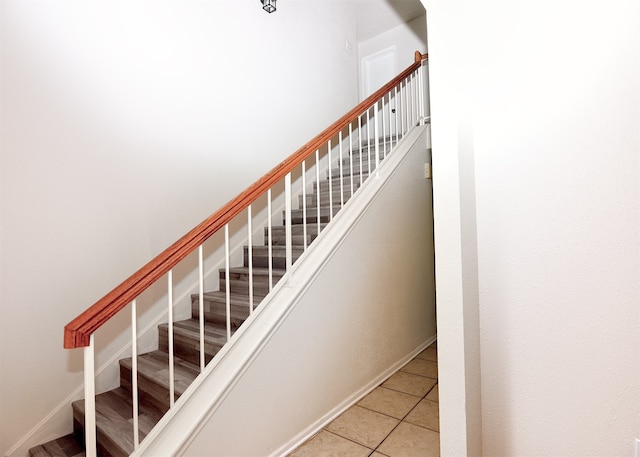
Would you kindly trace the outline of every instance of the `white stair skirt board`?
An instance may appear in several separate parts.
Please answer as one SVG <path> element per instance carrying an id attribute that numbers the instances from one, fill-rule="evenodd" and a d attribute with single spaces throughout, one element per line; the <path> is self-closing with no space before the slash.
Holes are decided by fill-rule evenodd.
<path id="1" fill-rule="evenodd" d="M 374 387 L 402 363 L 435 339 L 435 309 L 433 283 L 424 279 L 433 278 L 433 248 L 431 202 L 431 182 L 424 179 L 424 163 L 427 152 L 425 125 L 410 131 L 379 168 L 379 173 L 363 185 L 357 197 L 350 200 L 334 219 L 331 230 L 324 231 L 293 267 L 292 280 L 277 282 L 273 292 L 235 333 L 232 344 L 227 344 L 207 367 L 204 375 L 194 381 L 169 413 L 165 415 L 133 455 L 268 455 L 279 455 L 287 449 L 291 449 Z M 345 365 L 356 366 L 355 360 L 362 364 L 357 373 L 349 373 L 340 378 Z M 389 280 L 398 286 L 378 290 L 371 285 Z M 376 270 L 370 267 L 377 262 L 382 266 Z M 402 268 L 401 275 L 393 271 L 398 267 Z"/>

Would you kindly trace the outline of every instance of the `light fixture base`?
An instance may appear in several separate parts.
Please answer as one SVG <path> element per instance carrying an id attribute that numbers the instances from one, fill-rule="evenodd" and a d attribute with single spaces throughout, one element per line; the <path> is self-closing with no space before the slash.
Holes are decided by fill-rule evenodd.
<path id="1" fill-rule="evenodd" d="M 263 8 L 266 12 L 271 13 L 276 11 L 276 0 L 261 0 L 262 5 L 263 3 Z"/>

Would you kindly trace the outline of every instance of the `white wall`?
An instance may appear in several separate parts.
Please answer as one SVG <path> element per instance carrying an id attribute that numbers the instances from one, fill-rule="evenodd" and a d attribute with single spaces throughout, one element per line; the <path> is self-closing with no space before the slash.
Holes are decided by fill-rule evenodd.
<path id="1" fill-rule="evenodd" d="M 633 456 L 633 439 L 640 438 L 640 195 L 639 191 L 640 155 L 640 13 L 636 0 L 619 0 L 603 3 L 568 0 L 518 1 L 424 0 L 428 21 L 432 120 L 442 455 L 503 456 Z"/>
<path id="2" fill-rule="evenodd" d="M 24 447 L 71 429 L 70 409 L 62 410 L 47 427 L 26 435 L 81 384 L 82 352 L 62 350 L 63 325 L 357 103 L 357 63 L 355 53 L 345 50 L 345 40 L 355 41 L 355 16 L 351 2 L 310 1 L 283 3 L 273 15 L 262 11 L 258 2 L 229 0 L 212 2 L 38 2 L 6 1 L 0 2 L 1 76 L 1 296 L 0 363 L 3 371 L 0 392 L 0 455 L 27 438 L 15 455 L 24 454 Z M 102 362 L 117 348 L 107 348 L 99 357 Z"/>

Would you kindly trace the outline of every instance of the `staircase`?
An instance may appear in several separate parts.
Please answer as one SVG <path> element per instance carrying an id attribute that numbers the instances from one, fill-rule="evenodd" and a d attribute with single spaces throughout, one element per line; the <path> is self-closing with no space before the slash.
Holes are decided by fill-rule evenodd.
<path id="1" fill-rule="evenodd" d="M 298 196 L 298 209 L 292 211 L 293 262 L 303 253 L 305 244 L 303 224 L 306 222 L 306 245 L 310 244 L 318 235 L 318 216 L 322 231 L 330 220 L 329 189 L 334 215 L 341 209 L 341 178 L 343 183 L 343 195 L 345 202 L 351 197 L 351 168 L 353 172 L 353 188 L 354 192 L 375 168 L 374 147 L 362 144 L 362 155 L 355 149 L 350 157 L 342 158 L 342 179 L 339 164 L 335 163 L 325 179 L 313 183 L 313 192 Z M 228 280 L 231 293 L 231 327 L 233 333 L 249 317 L 249 287 L 248 248 L 244 247 L 244 266 L 230 268 L 228 278 L 224 269 L 219 272 L 219 290 L 204 293 L 205 347 L 205 359 L 207 363 L 219 352 L 226 342 L 226 284 Z M 98 453 L 105 456 L 129 456 L 134 450 L 132 416 L 133 412 L 131 386 L 132 358 L 120 359 L 120 387 L 96 396 L 96 413 Z M 158 326 L 159 344 L 158 350 L 138 355 L 139 427 L 140 442 L 147 435 L 169 408 L 168 327 L 166 323 Z M 199 294 L 192 297 L 191 319 L 173 322 L 175 398 L 179 398 L 200 372 Z M 84 456 L 84 399 L 72 404 L 74 433 L 32 448 L 28 453 L 33 457 L 56 456 Z M 257 306 L 269 292 L 268 228 L 264 228 L 264 246 L 252 246 L 253 284 L 254 302 Z M 285 275 L 285 226 L 273 226 L 272 231 L 272 275 L 274 284 Z M 391 146 L 388 139 L 380 146 L 380 161 L 390 150 Z M 306 199 L 306 221 L 304 217 L 303 203 Z M 317 205 L 320 201 L 319 215 Z"/>

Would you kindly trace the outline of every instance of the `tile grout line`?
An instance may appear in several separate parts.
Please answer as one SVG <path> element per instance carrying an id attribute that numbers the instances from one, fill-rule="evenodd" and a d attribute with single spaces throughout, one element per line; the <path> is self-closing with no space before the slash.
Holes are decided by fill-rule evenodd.
<path id="1" fill-rule="evenodd" d="M 409 410 L 402 419 L 400 419 L 398 423 L 384 438 L 376 447 L 373 451 L 374 452 L 379 452 L 377 451 L 380 447 L 389 437 L 400 425 L 403 422 L 422 428 L 438 433 L 439 436 L 440 432 L 438 430 L 437 432 L 428 428 L 420 426 L 421 425 L 413 424 L 405 420 L 414 409 L 419 405 L 421 401 L 426 399 L 427 395 L 438 385 L 438 380 L 439 379 L 435 378 L 436 382 L 424 395 L 423 397 L 414 396 L 421 399 Z M 413 374 L 430 379 L 434 379 L 427 376 L 423 376 L 418 374 L 406 372 L 405 370 L 405 373 Z M 409 362 L 408 363 L 412 361 L 417 359 L 417 356 Z M 405 392 L 401 392 L 409 395 L 413 395 Z M 385 414 L 377 411 L 373 411 L 381 414 Z M 402 367 L 399 371 L 398 372 L 402 371 Z M 378 387 L 382 387 L 382 383 L 381 385 Z M 439 402 L 438 404 L 438 410 L 439 408 Z M 387 417 L 391 417 L 393 416 L 389 416 Z M 402 391 L 397 391 L 400 392 Z M 398 418 L 393 418 L 396 419 Z"/>

